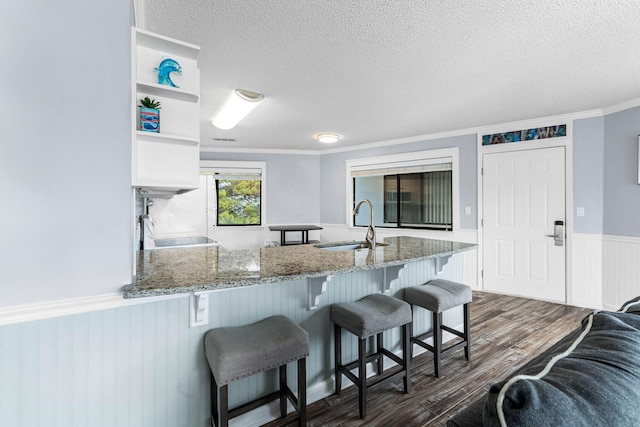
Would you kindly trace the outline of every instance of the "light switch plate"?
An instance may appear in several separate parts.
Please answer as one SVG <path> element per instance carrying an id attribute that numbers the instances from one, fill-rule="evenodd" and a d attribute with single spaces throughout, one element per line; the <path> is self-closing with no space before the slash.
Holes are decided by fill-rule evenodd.
<path id="1" fill-rule="evenodd" d="M 585 215 L 585 211 L 584 207 L 577 207 L 576 210 L 576 216 L 579 217 L 584 217 Z"/>
<path id="2" fill-rule="evenodd" d="M 192 293 L 190 296 L 190 327 L 195 327 L 204 325 L 208 325 L 209 315 L 209 293 Z"/>

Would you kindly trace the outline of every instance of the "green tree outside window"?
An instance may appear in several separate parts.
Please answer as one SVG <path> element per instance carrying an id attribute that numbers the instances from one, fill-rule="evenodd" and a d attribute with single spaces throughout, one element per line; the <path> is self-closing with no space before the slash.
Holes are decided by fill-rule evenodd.
<path id="1" fill-rule="evenodd" d="M 217 213 L 217 225 L 261 225 L 261 180 L 216 180 L 216 186 L 218 206 Z"/>

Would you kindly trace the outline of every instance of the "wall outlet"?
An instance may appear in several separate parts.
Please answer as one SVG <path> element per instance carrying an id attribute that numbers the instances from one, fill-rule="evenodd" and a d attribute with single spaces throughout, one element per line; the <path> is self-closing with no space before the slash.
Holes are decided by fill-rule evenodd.
<path id="1" fill-rule="evenodd" d="M 464 211 L 467 216 L 471 215 L 471 206 L 465 206 L 465 207 Z"/>

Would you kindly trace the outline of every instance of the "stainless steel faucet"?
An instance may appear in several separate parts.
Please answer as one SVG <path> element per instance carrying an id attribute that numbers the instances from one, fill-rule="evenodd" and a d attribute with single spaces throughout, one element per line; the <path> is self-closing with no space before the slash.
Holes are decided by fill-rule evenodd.
<path id="1" fill-rule="evenodd" d="M 364 200 L 359 201 L 355 207 L 353 211 L 353 215 L 358 215 L 360 206 L 364 203 L 368 204 L 370 208 L 370 221 L 365 238 L 368 244 L 370 249 L 375 249 L 376 245 L 376 234 L 374 226 L 374 217 L 373 206 L 371 202 L 366 199 L 362 199 Z"/>

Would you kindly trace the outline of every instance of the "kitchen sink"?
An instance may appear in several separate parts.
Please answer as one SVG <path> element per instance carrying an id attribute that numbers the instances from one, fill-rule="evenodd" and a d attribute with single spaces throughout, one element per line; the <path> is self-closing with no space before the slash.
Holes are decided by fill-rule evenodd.
<path id="1" fill-rule="evenodd" d="M 215 240 L 205 236 L 195 236 L 191 237 L 179 237 L 167 238 L 153 239 L 156 249 L 167 248 L 185 247 L 206 246 L 218 246 L 219 242 Z"/>
<path id="2" fill-rule="evenodd" d="M 333 251 L 347 251 L 361 249 L 368 249 L 368 243 L 365 241 L 353 241 L 351 242 L 335 242 L 331 243 L 321 244 L 314 245 L 314 247 L 321 249 Z M 376 247 L 388 246 L 388 244 L 384 243 L 376 243 Z"/>

